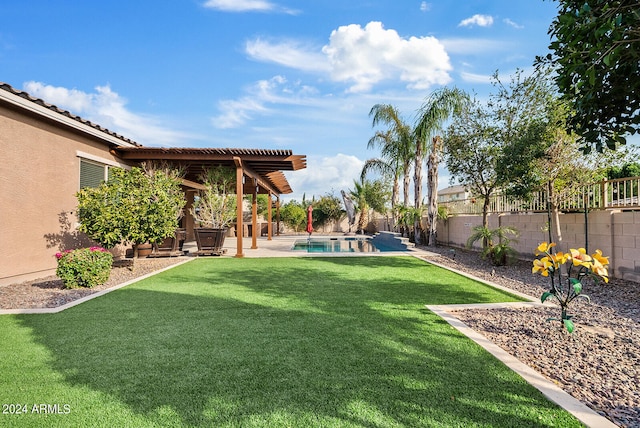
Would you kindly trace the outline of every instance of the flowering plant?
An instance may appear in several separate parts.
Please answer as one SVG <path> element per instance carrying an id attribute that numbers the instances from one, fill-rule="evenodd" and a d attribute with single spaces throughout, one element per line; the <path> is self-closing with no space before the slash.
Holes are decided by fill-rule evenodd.
<path id="1" fill-rule="evenodd" d="M 587 277 L 596 280 L 602 279 L 606 284 L 608 280 L 608 272 L 607 267 L 609 263 L 608 258 L 603 256 L 601 251 L 597 250 L 591 255 L 587 254 L 585 248 L 570 249 L 568 253 L 558 252 L 554 254 L 552 249 L 557 244 L 544 242 L 537 247 L 536 256 L 544 254 L 542 258 L 533 260 L 532 274 L 539 273 L 543 276 L 551 278 L 551 289 L 542 294 L 541 299 L 543 303 L 550 297 L 556 297 L 562 309 L 560 320 L 570 334 L 574 329 L 574 325 L 571 319 L 574 316 L 567 313 L 569 304 L 578 297 L 589 299 L 589 297 L 581 294 L 583 287 L 582 283 Z M 566 268 L 566 281 L 563 281 L 562 266 Z M 554 317 L 549 320 L 558 320 Z"/>
<path id="2" fill-rule="evenodd" d="M 56 275 L 62 279 L 67 288 L 72 288 L 85 287 L 90 288 L 96 285 L 105 283 L 109 278 L 113 260 L 112 254 L 102 247 L 91 247 L 55 253 L 58 261 L 58 266 L 56 270 Z"/>

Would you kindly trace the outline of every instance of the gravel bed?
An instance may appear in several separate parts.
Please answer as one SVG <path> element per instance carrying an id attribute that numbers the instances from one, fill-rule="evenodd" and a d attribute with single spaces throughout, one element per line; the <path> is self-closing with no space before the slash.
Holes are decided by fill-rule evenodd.
<path id="1" fill-rule="evenodd" d="M 584 293 L 590 295 L 591 303 L 579 299 L 573 308 L 576 330 L 570 335 L 557 323 L 546 319 L 559 316 L 559 306 L 547 303 L 543 308 L 471 310 L 456 311 L 455 315 L 469 326 L 545 376 L 576 398 L 621 427 L 640 427 L 640 307 L 640 284 L 612 279 L 609 284 L 585 287 Z M 43 308 L 57 307 L 85 296 L 183 261 L 185 257 L 136 260 L 134 269 L 125 266 L 113 268 L 108 283 L 89 289 L 67 289 L 56 276 L 0 287 L 0 309 Z M 548 288 L 548 279 L 531 273 L 531 262 L 520 261 L 508 267 L 495 267 L 480 258 L 476 252 L 445 247 L 428 247 L 429 251 L 437 255 L 425 258 L 537 298 Z"/>
<path id="2" fill-rule="evenodd" d="M 551 317 L 560 317 L 559 305 L 545 302 L 545 307 L 518 309 L 478 309 L 457 311 L 453 314 L 471 328 L 481 333 L 508 352 L 546 377 L 577 399 L 621 427 L 640 427 L 640 308 L 640 283 L 612 279 L 609 284 L 586 286 L 583 293 L 589 295 L 591 302 L 581 299 L 573 302 L 569 312 L 574 313 L 575 330 L 571 335 L 556 321 L 546 321 Z M 531 262 L 520 261 L 509 267 L 495 267 L 480 258 L 477 252 L 444 247 L 426 249 L 438 254 L 433 261 L 537 298 L 549 288 L 549 279 L 531 273 Z"/>
<path id="3" fill-rule="evenodd" d="M 175 257 L 171 258 L 144 258 L 136 260 L 133 266 L 128 263 L 119 263 L 117 267 L 112 268 L 109 279 L 106 283 L 90 288 L 67 289 L 59 278 L 55 275 L 39 279 L 0 287 L 0 309 L 54 308 L 65 304 L 102 290 L 107 289 L 131 280 L 185 260 L 185 257 Z"/>

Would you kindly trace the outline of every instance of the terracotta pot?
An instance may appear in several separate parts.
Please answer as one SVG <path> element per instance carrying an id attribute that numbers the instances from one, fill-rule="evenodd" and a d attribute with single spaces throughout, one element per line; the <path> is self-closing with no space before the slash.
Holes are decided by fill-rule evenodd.
<path id="1" fill-rule="evenodd" d="M 138 251 L 138 258 L 145 258 L 152 253 L 152 244 L 148 243 L 144 243 L 146 244 L 139 244 L 137 245 Z"/>

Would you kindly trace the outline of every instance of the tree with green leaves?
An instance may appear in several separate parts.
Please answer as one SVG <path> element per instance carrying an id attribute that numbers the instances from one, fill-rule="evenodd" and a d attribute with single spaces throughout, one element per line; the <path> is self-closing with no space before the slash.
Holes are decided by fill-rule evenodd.
<path id="1" fill-rule="evenodd" d="M 640 10 L 637 0 L 559 0 L 559 11 L 549 30 L 552 40 L 549 47 L 552 52 L 544 58 L 537 57 L 537 64 L 548 63 L 554 65 L 557 73 L 556 81 L 560 91 L 569 102 L 574 113 L 569 120 L 570 127 L 582 138 L 581 143 L 583 150 L 588 153 L 594 145 L 598 152 L 606 148 L 615 149 L 618 145 L 626 143 L 625 134 L 635 134 L 640 123 L 640 39 Z"/>
<path id="2" fill-rule="evenodd" d="M 359 182 L 354 180 L 354 188 L 348 192 L 355 203 L 356 212 L 359 214 L 356 233 L 363 233 L 365 231 L 371 210 L 383 214 L 387 211 L 387 207 L 386 203 L 389 198 L 389 192 L 382 180 L 362 180 Z"/>
<path id="3" fill-rule="evenodd" d="M 300 232 L 304 230 L 306 224 L 307 216 L 306 206 L 295 200 L 291 200 L 280 207 L 280 216 L 282 220 L 286 225 L 290 227 L 296 232 Z"/>
<path id="4" fill-rule="evenodd" d="M 425 101 L 418 111 L 418 116 L 414 131 L 414 207 L 420 211 L 422 204 L 422 170 L 425 154 L 431 148 L 430 163 L 430 178 L 428 195 L 429 201 L 428 216 L 431 220 L 427 244 L 431 243 L 435 246 L 435 219 L 437 215 L 437 169 L 439 161 L 440 144 L 441 140 L 437 134 L 442 131 L 445 122 L 453 116 L 461 113 L 469 101 L 468 95 L 463 91 L 456 88 L 449 88 L 445 87 L 432 93 Z M 415 221 L 414 226 L 414 233 L 416 245 L 420 243 L 421 221 Z"/>
<path id="5" fill-rule="evenodd" d="M 504 147 L 497 163 L 497 169 L 501 179 L 500 185 L 508 194 L 525 199 L 534 191 L 540 190 L 540 183 L 546 183 L 547 179 L 544 172 L 533 167 L 532 162 L 545 156 L 546 150 L 558 140 L 568 141 L 570 135 L 565 131 L 569 110 L 567 104 L 559 99 L 549 69 L 540 69 L 535 73 L 526 77 L 520 69 L 512 76 L 509 84 L 504 84 L 496 72 L 491 83 L 497 91 L 492 94 L 488 106 L 494 118 L 496 137 Z"/>
<path id="6" fill-rule="evenodd" d="M 470 190 L 473 195 L 483 200 L 482 217 L 482 226 L 488 229 L 489 200 L 499 187 L 501 179 L 496 171 L 496 165 L 502 149 L 502 142 L 496 138 L 496 130 L 486 106 L 474 99 L 454 119 L 445 133 L 443 147 L 446 165 L 453 178 Z"/>
<path id="7" fill-rule="evenodd" d="M 560 245 L 562 241 L 559 206 L 562 201 L 575 196 L 581 191 L 583 186 L 602 178 L 607 166 L 624 159 L 627 150 L 605 153 L 594 152 L 586 155 L 580 152 L 576 134 L 567 131 L 567 122 L 571 116 L 570 105 L 557 94 L 551 74 L 546 70 L 540 68 L 536 74 L 525 77 L 519 72 L 514 75 L 510 85 L 503 85 L 496 76 L 497 94 L 493 97 L 491 106 L 499 119 L 499 137 L 503 142 L 503 148 L 496 165 L 500 180 L 500 187 L 510 195 L 526 201 L 534 192 L 542 191 L 546 192 L 552 217 L 550 232 L 556 236 L 549 238 Z"/>
<path id="8" fill-rule="evenodd" d="M 196 196 L 191 210 L 194 220 L 202 226 L 212 228 L 227 228 L 235 219 L 237 215 L 236 204 L 236 173 L 233 168 L 221 166 L 207 168 L 199 177 L 204 186 L 204 190 L 200 190 Z"/>
<path id="9" fill-rule="evenodd" d="M 146 173 L 140 168 L 134 167 L 130 170 L 120 169 L 113 169 L 111 179 L 96 188 L 85 188 L 77 192 L 79 229 L 92 239 L 107 248 L 123 243 L 133 243 L 137 257 L 137 245 L 148 242 L 156 243 L 173 234 L 178 226 L 186 200 L 180 186 L 180 172 L 154 168 Z"/>
<path id="10" fill-rule="evenodd" d="M 379 146 L 381 152 L 380 157 L 367 160 L 362 168 L 361 180 L 365 179 L 368 172 L 374 171 L 392 178 L 391 207 L 394 227 L 396 223 L 397 209 L 399 202 L 399 179 L 403 177 L 403 206 L 409 206 L 410 172 L 414 154 L 413 150 L 412 131 L 410 126 L 406 124 L 396 107 L 388 104 L 375 104 L 368 115 L 372 118 L 372 127 L 382 124 L 390 126 L 386 131 L 377 131 L 368 143 L 369 150 Z"/>
<path id="11" fill-rule="evenodd" d="M 608 179 L 616 179 L 634 177 L 640 177 L 640 162 L 630 162 L 622 165 L 612 166 L 608 168 L 606 172 Z"/>
<path id="12" fill-rule="evenodd" d="M 313 203 L 313 222 L 314 228 L 317 226 L 325 227 L 330 223 L 338 223 L 345 215 L 340 198 L 332 194 L 326 194 Z"/>

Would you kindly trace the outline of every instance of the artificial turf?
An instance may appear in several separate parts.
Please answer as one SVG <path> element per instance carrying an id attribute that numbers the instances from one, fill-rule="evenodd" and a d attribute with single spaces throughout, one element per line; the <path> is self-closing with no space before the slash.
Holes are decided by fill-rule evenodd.
<path id="1" fill-rule="evenodd" d="M 326 257 L 249 259 L 201 258 L 54 315 L 0 315 L 0 401 L 3 405 L 0 426 L 98 426 L 335 427 L 569 427 L 582 425 L 493 357 L 425 308 L 426 304 L 510 302 L 518 298 L 411 257 Z M 16 414 L 17 405 L 26 405 L 24 414 Z"/>

